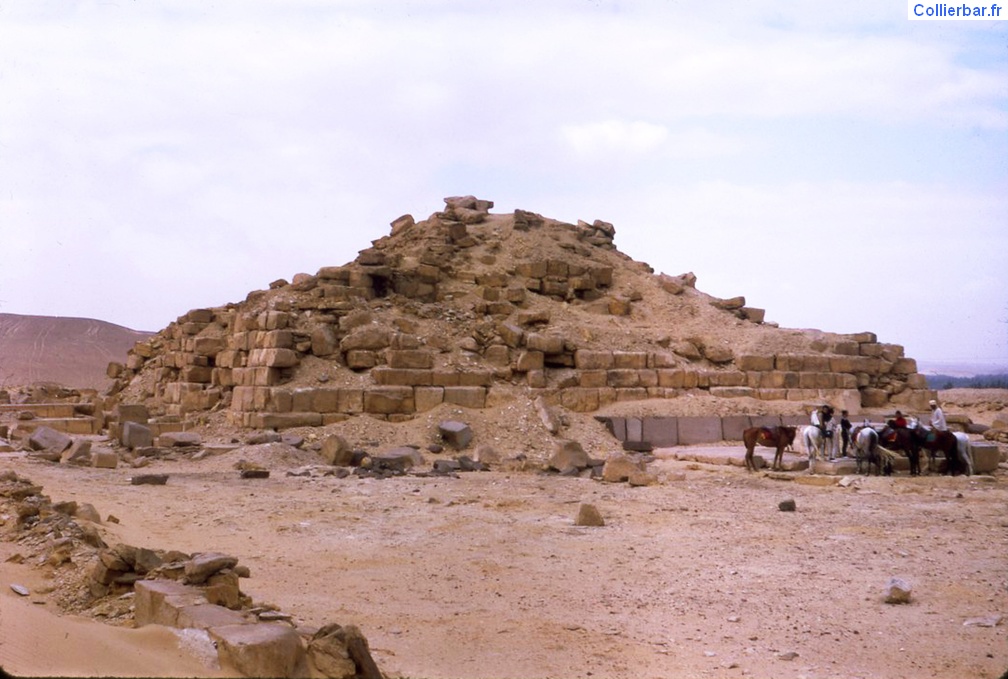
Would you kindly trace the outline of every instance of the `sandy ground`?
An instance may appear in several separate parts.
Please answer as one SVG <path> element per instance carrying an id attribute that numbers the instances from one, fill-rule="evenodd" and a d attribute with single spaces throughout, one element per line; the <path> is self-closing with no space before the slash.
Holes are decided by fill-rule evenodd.
<path id="1" fill-rule="evenodd" d="M 272 464 L 270 479 L 242 480 L 234 469 L 237 451 L 194 462 L 164 460 L 142 471 L 170 473 L 166 486 L 131 486 L 132 469 L 71 469 L 6 453 L 0 463 L 41 484 L 52 499 L 93 503 L 103 517 L 113 513 L 121 523 L 102 525 L 106 541 L 185 551 L 219 550 L 236 556 L 253 572 L 242 588 L 257 602 L 275 603 L 306 629 L 333 622 L 359 624 L 387 676 L 440 678 L 653 677 L 999 677 L 1008 667 L 1008 625 L 984 626 L 1008 611 L 1008 484 L 1003 477 L 862 478 L 845 488 L 833 476 L 747 474 L 741 467 L 704 465 L 659 458 L 650 466 L 662 483 L 642 488 L 526 472 L 467 473 L 455 478 L 407 476 L 383 480 L 285 475 L 308 460 L 311 453 L 293 450 Z M 195 648 L 182 648 L 172 630 L 119 628 L 56 613 L 47 570 L 4 562 L 0 568 L 0 666 L 16 675 L 225 676 Z M 906 605 L 884 604 L 884 588 L 894 575 L 913 584 L 913 601 Z M 602 528 L 573 525 L 582 502 L 594 503 L 607 521 Z M 0 562 L 18 549 L 16 543 L 0 543 Z M 34 591 L 20 598 L 7 585 L 16 582 Z M 798 511 L 781 512 L 778 503 L 793 497 Z"/>

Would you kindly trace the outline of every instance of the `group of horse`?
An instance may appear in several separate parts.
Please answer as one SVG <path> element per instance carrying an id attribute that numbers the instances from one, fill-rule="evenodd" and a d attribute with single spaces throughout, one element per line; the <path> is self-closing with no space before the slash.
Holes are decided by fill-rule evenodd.
<path id="1" fill-rule="evenodd" d="M 858 473 L 870 474 L 874 465 L 876 475 L 893 473 L 893 464 L 898 452 L 908 457 L 912 477 L 920 474 L 920 458 L 922 449 L 928 453 L 928 472 L 936 471 L 938 453 L 943 454 L 946 462 L 946 473 L 953 475 L 963 472 L 972 476 L 973 465 L 969 439 L 965 433 L 927 429 L 914 420 L 906 427 L 896 427 L 889 423 L 879 426 L 872 426 L 867 421 L 862 425 L 854 427 L 850 433 L 850 445 L 857 463 Z M 754 450 L 757 445 L 776 449 L 771 470 L 781 469 L 783 453 L 787 448 L 793 448 L 798 428 L 793 426 L 748 427 L 743 433 L 743 441 L 746 449 L 745 466 L 748 471 L 755 471 Z M 840 432 L 827 428 L 827 436 L 819 427 L 810 425 L 802 429 L 802 441 L 809 459 L 810 470 L 816 459 L 834 459 L 839 456 L 839 445 Z"/>

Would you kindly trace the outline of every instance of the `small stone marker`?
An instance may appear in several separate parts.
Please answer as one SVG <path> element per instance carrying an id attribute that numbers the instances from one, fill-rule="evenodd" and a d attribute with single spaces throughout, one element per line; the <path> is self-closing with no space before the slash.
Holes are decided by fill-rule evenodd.
<path id="1" fill-rule="evenodd" d="M 591 504 L 583 503 L 579 506 L 579 511 L 574 525 L 581 526 L 601 527 L 605 525 L 603 518 L 595 506 Z"/>
<path id="2" fill-rule="evenodd" d="M 241 478 L 246 479 L 268 478 L 270 474 L 269 470 L 261 469 L 243 469 L 240 474 Z"/>
<path id="3" fill-rule="evenodd" d="M 785 512 L 792 512 L 796 511 L 796 503 L 794 499 L 789 498 L 780 502 L 778 506 L 780 511 Z"/>
<path id="4" fill-rule="evenodd" d="M 131 485 L 165 485 L 168 478 L 168 474 L 141 474 L 130 478 Z"/>
<path id="5" fill-rule="evenodd" d="M 29 590 L 25 587 L 21 585 L 17 584 L 11 584 L 10 586 L 11 590 L 21 596 L 27 596 L 30 594 Z"/>
<path id="6" fill-rule="evenodd" d="M 901 578 L 896 577 L 892 577 L 887 585 L 885 602 L 891 604 L 904 604 L 910 602 L 912 591 L 912 587 L 909 582 Z"/>

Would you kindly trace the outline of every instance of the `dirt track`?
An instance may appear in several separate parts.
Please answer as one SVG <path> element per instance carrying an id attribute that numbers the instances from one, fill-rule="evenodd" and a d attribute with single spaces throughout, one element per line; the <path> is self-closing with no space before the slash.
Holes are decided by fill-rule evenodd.
<path id="1" fill-rule="evenodd" d="M 1008 485 L 993 477 L 869 478 L 843 489 L 832 478 L 793 473 L 784 481 L 730 467 L 666 461 L 651 465 L 664 482 L 646 488 L 531 473 L 469 473 L 456 478 L 399 477 L 382 481 L 284 475 L 302 459 L 277 460 L 269 480 L 239 480 L 229 453 L 198 462 L 161 462 L 143 471 L 171 473 L 168 486 L 130 486 L 131 470 L 74 469 L 15 458 L 10 462 L 54 498 L 94 503 L 103 517 L 113 513 L 122 523 L 105 525 L 106 541 L 191 551 L 214 549 L 233 554 L 253 572 L 242 588 L 258 602 L 274 602 L 305 626 L 353 622 L 362 628 L 382 669 L 393 676 L 440 677 L 999 677 L 1008 667 L 1008 626 L 963 625 L 973 618 L 1008 613 Z M 915 591 L 910 605 L 885 605 L 882 591 L 892 575 L 910 580 Z M 603 528 L 575 527 L 579 503 L 594 503 L 607 521 Z M 794 498 L 797 512 L 780 512 L 778 502 Z"/>

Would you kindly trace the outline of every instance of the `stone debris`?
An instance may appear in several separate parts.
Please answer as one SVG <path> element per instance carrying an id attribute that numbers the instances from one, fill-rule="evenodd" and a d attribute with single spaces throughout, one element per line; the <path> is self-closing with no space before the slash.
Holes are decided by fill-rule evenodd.
<path id="1" fill-rule="evenodd" d="M 604 520 L 599 511 L 595 506 L 589 503 L 580 503 L 578 514 L 575 521 L 575 526 L 601 527 L 605 525 Z"/>
<path id="2" fill-rule="evenodd" d="M 792 512 L 796 511 L 796 502 L 793 498 L 789 498 L 780 502 L 778 506 L 780 511 L 785 512 Z"/>
<path id="3" fill-rule="evenodd" d="M 458 421 L 444 421 L 439 423 L 438 428 L 438 432 L 442 441 L 447 445 L 457 450 L 465 449 L 473 439 L 473 433 L 469 425 Z"/>
<path id="4" fill-rule="evenodd" d="M 887 585 L 885 589 L 885 603 L 892 604 L 905 604 L 910 603 L 912 594 L 912 585 L 904 579 L 897 577 L 892 577 Z"/>
<path id="5" fill-rule="evenodd" d="M 131 485 L 165 485 L 169 477 L 169 474 L 142 474 L 131 477 L 130 481 Z"/>

